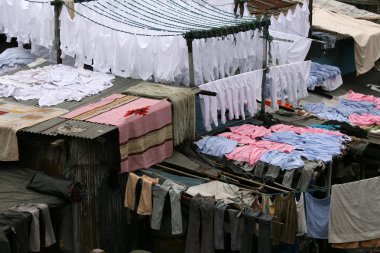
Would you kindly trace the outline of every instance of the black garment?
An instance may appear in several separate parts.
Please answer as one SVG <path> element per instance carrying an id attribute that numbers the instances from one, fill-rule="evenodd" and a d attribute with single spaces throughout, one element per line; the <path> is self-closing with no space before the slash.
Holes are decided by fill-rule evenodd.
<path id="1" fill-rule="evenodd" d="M 254 227 L 255 223 L 252 219 L 246 216 L 244 216 L 243 219 L 244 224 L 243 227 L 242 239 L 240 253 L 250 253 L 252 252 L 253 244 Z"/>
<path id="2" fill-rule="evenodd" d="M 8 240 L 6 236 L 2 230 L 0 228 L 0 252 L 3 253 L 11 253 L 10 245 Z"/>
<path id="3" fill-rule="evenodd" d="M 241 18 L 243 16 L 244 12 L 244 1 L 242 0 L 234 0 L 234 12 L 236 16 L 237 13 L 237 9 L 239 8 Z"/>
<path id="4" fill-rule="evenodd" d="M 200 195 L 195 195 L 192 199 L 190 203 L 190 209 L 188 227 L 186 245 L 185 253 L 189 253 L 214 253 L 214 201 L 215 201 L 213 197 L 204 197 Z"/>
<path id="5" fill-rule="evenodd" d="M 339 126 L 338 130 L 342 133 L 345 134 L 352 136 L 358 137 L 359 138 L 363 138 L 367 137 L 367 131 L 359 127 L 355 127 L 349 124 L 349 123 L 337 121 L 335 120 L 330 120 L 325 122 L 321 125 L 326 125 Z"/>
<path id="6" fill-rule="evenodd" d="M 241 247 L 241 239 L 240 224 L 240 220 L 238 216 L 239 212 L 240 211 L 230 209 L 228 210 L 231 228 L 231 250 L 234 251 L 240 251 Z"/>
<path id="7" fill-rule="evenodd" d="M 51 176 L 44 173 L 40 171 L 37 171 L 32 178 L 28 185 L 27 184 L 27 189 L 46 194 L 57 196 L 68 200 L 75 203 L 80 201 L 85 198 L 85 190 L 80 183 L 74 181 L 70 179 L 65 178 L 61 176 Z"/>
<path id="8" fill-rule="evenodd" d="M 263 253 L 271 253 L 271 248 L 272 244 L 271 239 L 271 223 L 266 221 L 260 221 L 259 225 L 258 238 L 258 252 Z"/>
<path id="9" fill-rule="evenodd" d="M 12 253 L 29 253 L 29 236 L 30 224 L 32 216 L 28 213 L 22 213 L 7 211 L 6 213 L 0 214 L 0 224 L 5 225 L 11 227 L 13 232 L 9 241 L 11 248 Z"/>
<path id="10" fill-rule="evenodd" d="M 219 203 L 215 206 L 214 221 L 214 241 L 215 249 L 219 250 L 223 250 L 224 248 L 224 230 L 223 226 L 224 224 L 224 220 L 225 212 L 227 205 L 220 203 Z"/>

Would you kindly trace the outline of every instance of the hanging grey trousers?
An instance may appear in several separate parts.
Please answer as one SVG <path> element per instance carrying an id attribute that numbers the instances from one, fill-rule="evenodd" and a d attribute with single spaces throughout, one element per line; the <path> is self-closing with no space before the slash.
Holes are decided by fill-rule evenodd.
<path id="1" fill-rule="evenodd" d="M 171 208 L 171 216 L 172 234 L 174 235 L 183 234 L 182 222 L 181 199 L 181 192 L 186 188 L 179 185 L 167 179 L 161 186 L 157 186 L 153 187 L 153 207 L 151 221 L 151 228 L 156 230 L 160 230 L 165 200 L 168 192 L 169 192 Z"/>
<path id="2" fill-rule="evenodd" d="M 188 227 L 186 244 L 185 253 L 214 253 L 214 201 L 215 201 L 213 197 L 204 197 L 198 194 L 192 198 L 190 203 L 190 207 Z"/>
<path id="3" fill-rule="evenodd" d="M 51 222 L 49 210 L 48 206 L 45 204 L 22 204 L 24 205 L 17 206 L 10 209 L 10 210 L 18 212 L 27 212 L 32 215 L 32 219 L 30 231 L 29 242 L 29 250 L 33 252 L 40 252 L 40 230 L 39 215 L 41 209 L 43 221 L 45 229 L 44 234 L 45 232 L 45 242 L 44 247 L 48 247 L 55 243 L 56 241 L 53 229 Z"/>

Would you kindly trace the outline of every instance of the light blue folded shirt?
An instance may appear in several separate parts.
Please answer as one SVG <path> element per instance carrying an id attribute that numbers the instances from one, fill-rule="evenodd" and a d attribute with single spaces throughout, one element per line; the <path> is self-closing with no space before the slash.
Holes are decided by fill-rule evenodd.
<path id="1" fill-rule="evenodd" d="M 234 150 L 238 143 L 236 141 L 228 139 L 228 138 L 216 136 L 207 136 L 196 142 L 194 142 L 197 146 L 199 151 L 202 153 L 215 156 L 220 157 L 226 154 L 230 153 Z"/>
<path id="2" fill-rule="evenodd" d="M 271 151 L 269 151 L 265 153 L 260 157 L 260 161 L 273 165 L 280 167 L 283 170 L 290 170 L 303 167 L 304 163 L 300 155 L 296 152 L 286 153 L 275 150 Z"/>

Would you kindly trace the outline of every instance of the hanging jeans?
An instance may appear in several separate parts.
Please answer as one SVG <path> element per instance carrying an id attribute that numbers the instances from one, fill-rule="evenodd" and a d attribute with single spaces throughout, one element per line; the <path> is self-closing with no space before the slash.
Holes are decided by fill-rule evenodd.
<path id="1" fill-rule="evenodd" d="M 213 224 L 214 220 L 214 201 L 215 201 L 213 197 L 204 197 L 198 194 L 192 198 L 190 205 L 189 219 L 186 244 L 185 253 L 214 253 L 214 228 Z"/>
<path id="2" fill-rule="evenodd" d="M 226 204 L 222 202 L 218 202 L 215 206 L 214 223 L 214 243 L 215 249 L 219 250 L 223 250 L 224 248 L 224 216 L 227 205 Z"/>
<path id="3" fill-rule="evenodd" d="M 182 222 L 181 201 L 181 192 L 186 188 L 179 185 L 167 179 L 162 185 L 153 188 L 153 206 L 151 222 L 151 228 L 156 230 L 160 229 L 162 220 L 163 210 L 167 194 L 168 192 L 170 197 L 171 211 L 171 216 L 172 234 L 174 235 L 183 234 Z"/>

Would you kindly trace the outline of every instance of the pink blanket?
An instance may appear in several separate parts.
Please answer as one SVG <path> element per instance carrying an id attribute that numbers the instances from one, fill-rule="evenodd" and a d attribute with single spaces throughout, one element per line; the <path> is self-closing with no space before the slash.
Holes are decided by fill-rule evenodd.
<path id="1" fill-rule="evenodd" d="M 138 169 L 147 168 L 157 163 L 161 162 L 172 155 L 173 149 L 172 117 L 171 104 L 166 100 L 158 100 L 118 94 L 114 94 L 101 100 L 101 101 L 85 106 L 63 116 L 63 117 L 97 123 L 114 125 L 118 127 L 119 131 L 119 137 L 121 161 L 121 172 L 130 172 Z"/>

